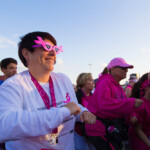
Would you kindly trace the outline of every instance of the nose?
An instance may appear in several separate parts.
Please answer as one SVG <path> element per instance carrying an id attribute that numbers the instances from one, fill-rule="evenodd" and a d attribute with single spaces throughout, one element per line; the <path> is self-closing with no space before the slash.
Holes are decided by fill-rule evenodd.
<path id="1" fill-rule="evenodd" d="M 17 74 L 17 70 L 14 70 L 14 74 Z"/>
<path id="2" fill-rule="evenodd" d="M 52 54 L 56 54 L 55 49 L 54 51 L 54 47 L 53 49 L 49 51 L 50 56 Z"/>
<path id="3" fill-rule="evenodd" d="M 13 71 L 14 74 L 17 74 L 17 68 L 14 68 Z"/>
<path id="4" fill-rule="evenodd" d="M 125 71 L 128 72 L 128 68 L 127 67 Z"/>

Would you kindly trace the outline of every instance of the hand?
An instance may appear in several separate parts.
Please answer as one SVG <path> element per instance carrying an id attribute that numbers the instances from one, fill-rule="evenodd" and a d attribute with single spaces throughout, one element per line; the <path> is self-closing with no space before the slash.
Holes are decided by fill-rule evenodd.
<path id="1" fill-rule="evenodd" d="M 135 98 L 137 99 L 135 99 L 135 103 L 134 107 L 138 108 L 138 107 L 142 105 L 143 101 L 143 100 Z"/>
<path id="2" fill-rule="evenodd" d="M 133 117 L 130 117 L 130 122 L 131 124 L 135 124 L 137 122 L 137 118 L 135 116 L 131 116 Z"/>
<path id="3" fill-rule="evenodd" d="M 66 107 L 70 110 L 72 116 L 73 115 L 78 115 L 81 111 L 81 110 L 77 104 L 73 102 L 70 102 L 65 105 L 63 106 Z"/>
<path id="4" fill-rule="evenodd" d="M 81 121 L 86 123 L 89 124 L 95 124 L 96 122 L 96 116 L 90 112 L 86 111 L 83 111 L 81 115 L 80 114 L 80 119 Z"/>

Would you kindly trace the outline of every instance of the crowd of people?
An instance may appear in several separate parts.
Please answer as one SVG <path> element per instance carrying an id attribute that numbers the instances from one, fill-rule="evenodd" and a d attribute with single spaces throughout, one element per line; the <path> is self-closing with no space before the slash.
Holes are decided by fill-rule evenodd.
<path id="1" fill-rule="evenodd" d="M 27 67 L 27 70 L 17 74 L 17 61 L 12 58 L 5 58 L 0 62 L 1 70 L 4 74 L 0 78 L 0 144 L 0 149 L 15 150 L 100 150 L 149 150 L 150 148 L 150 92 L 150 73 L 146 73 L 138 79 L 137 75 L 135 73 L 130 75 L 129 81 L 124 90 L 120 84 L 120 81 L 126 78 L 128 70 L 133 68 L 134 66 L 127 63 L 123 58 L 118 57 L 111 59 L 107 66 L 99 76 L 99 78 L 94 81 L 91 73 L 81 73 L 77 78 L 76 85 L 73 85 L 70 80 L 65 74 L 53 72 L 56 61 L 56 55 L 63 51 L 62 46 L 58 47 L 55 39 L 49 32 L 30 32 L 22 37 L 18 45 L 18 51 L 19 57 L 24 66 Z"/>

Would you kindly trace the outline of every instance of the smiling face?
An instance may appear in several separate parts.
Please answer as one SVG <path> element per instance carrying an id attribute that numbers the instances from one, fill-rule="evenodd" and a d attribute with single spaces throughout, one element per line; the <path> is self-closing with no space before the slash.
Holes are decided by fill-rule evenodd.
<path id="1" fill-rule="evenodd" d="M 36 71 L 40 72 L 39 71 L 44 73 L 45 72 L 50 72 L 54 69 L 53 66 L 56 60 L 56 52 L 53 50 L 52 49 L 49 53 L 49 51 L 45 51 L 43 47 L 37 47 L 31 54 L 31 52 L 27 50 L 24 52 L 24 56 L 26 59 L 28 65 L 28 69 L 31 71 L 37 72 Z M 53 47 L 54 45 L 50 40 L 46 39 L 43 41 L 50 43 Z"/>

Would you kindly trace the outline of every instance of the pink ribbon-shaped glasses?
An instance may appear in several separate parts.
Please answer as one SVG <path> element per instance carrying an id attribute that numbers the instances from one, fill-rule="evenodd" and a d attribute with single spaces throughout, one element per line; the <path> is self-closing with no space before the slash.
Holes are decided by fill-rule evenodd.
<path id="1" fill-rule="evenodd" d="M 63 52 L 62 47 L 62 46 L 59 47 L 55 45 L 56 46 L 52 46 L 50 43 L 43 41 L 43 39 L 39 36 L 37 36 L 37 39 L 39 40 L 34 40 L 34 42 L 38 45 L 33 45 L 32 48 L 41 47 L 43 47 L 45 49 L 43 50 L 50 51 L 54 49 L 56 53 L 57 54 L 61 52 Z"/>

